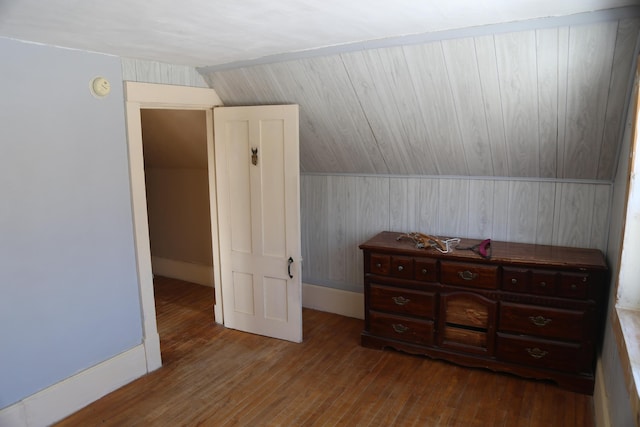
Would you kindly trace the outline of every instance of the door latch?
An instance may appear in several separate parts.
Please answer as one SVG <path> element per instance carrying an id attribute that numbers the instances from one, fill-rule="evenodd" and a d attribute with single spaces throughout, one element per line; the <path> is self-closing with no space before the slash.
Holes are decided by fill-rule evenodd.
<path id="1" fill-rule="evenodd" d="M 257 165 L 258 161 L 258 148 L 251 148 L 252 155 L 251 158 L 252 163 L 254 166 Z"/>

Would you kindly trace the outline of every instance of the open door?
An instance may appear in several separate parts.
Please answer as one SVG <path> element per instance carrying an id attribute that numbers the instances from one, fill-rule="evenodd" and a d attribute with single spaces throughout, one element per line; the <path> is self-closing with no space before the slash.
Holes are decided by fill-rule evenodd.
<path id="1" fill-rule="evenodd" d="M 298 105 L 279 106 L 223 107 L 214 109 L 215 158 L 218 206 L 220 269 L 224 326 L 231 328 L 295 342 L 302 342 L 301 264 L 299 171 Z"/>

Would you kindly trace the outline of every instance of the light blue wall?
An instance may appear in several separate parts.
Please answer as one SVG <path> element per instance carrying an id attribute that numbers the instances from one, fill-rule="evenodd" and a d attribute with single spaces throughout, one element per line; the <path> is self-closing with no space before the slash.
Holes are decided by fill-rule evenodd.
<path id="1" fill-rule="evenodd" d="M 141 343 L 142 331 L 132 226 L 121 64 L 117 57 L 26 43 L 0 38 L 0 241 L 0 409 Z M 89 81 L 98 74 L 106 77 L 112 83 L 112 94 L 104 99 L 97 99 L 90 94 Z"/>

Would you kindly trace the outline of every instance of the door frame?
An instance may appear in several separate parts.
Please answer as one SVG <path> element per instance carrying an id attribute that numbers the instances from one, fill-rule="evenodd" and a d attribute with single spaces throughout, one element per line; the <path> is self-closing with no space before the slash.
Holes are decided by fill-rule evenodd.
<path id="1" fill-rule="evenodd" d="M 151 109 L 204 110 L 206 114 L 207 148 L 213 259 L 215 303 L 214 308 L 215 322 L 223 323 L 222 297 L 221 293 L 217 209 L 213 131 L 213 108 L 223 104 L 214 89 L 132 82 L 124 82 L 127 135 L 134 239 L 143 330 L 143 342 L 148 373 L 162 366 L 155 307 L 148 222 L 140 109 Z"/>

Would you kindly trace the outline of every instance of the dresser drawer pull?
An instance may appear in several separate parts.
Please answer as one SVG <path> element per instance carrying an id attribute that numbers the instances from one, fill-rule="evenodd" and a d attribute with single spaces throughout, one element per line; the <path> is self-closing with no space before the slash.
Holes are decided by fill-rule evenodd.
<path id="1" fill-rule="evenodd" d="M 518 280 L 514 278 L 512 278 L 511 281 L 512 284 L 515 285 L 517 284 Z"/>
<path id="2" fill-rule="evenodd" d="M 546 286 L 546 282 L 543 281 L 539 283 L 539 286 L 543 288 L 547 287 Z"/>
<path id="3" fill-rule="evenodd" d="M 464 271 L 462 271 L 458 272 L 458 276 L 462 279 L 468 281 L 474 280 L 478 277 L 478 273 L 474 273 L 468 270 Z"/>
<path id="4" fill-rule="evenodd" d="M 399 265 L 397 269 L 398 269 L 399 272 L 402 272 L 404 269 L 405 268 L 401 265 Z"/>
<path id="5" fill-rule="evenodd" d="M 552 319 L 543 317 L 544 316 L 538 315 L 540 316 L 530 316 L 529 318 L 532 323 L 537 326 L 543 327 L 545 326 L 552 321 Z"/>
<path id="6" fill-rule="evenodd" d="M 402 324 L 392 324 L 392 328 L 393 328 L 395 332 L 399 333 L 403 333 L 410 329 L 406 326 Z"/>
<path id="7" fill-rule="evenodd" d="M 403 306 L 409 303 L 411 300 L 402 296 L 396 296 L 391 298 L 393 299 L 393 300 L 396 305 Z"/>
<path id="8" fill-rule="evenodd" d="M 426 275 L 428 272 L 429 271 L 425 268 L 424 267 L 421 271 L 423 275 Z"/>
<path id="9" fill-rule="evenodd" d="M 530 356 L 536 359 L 540 359 L 547 355 L 548 353 L 547 351 L 543 350 L 540 349 L 536 347 L 537 348 L 527 348 L 526 350 Z"/>

